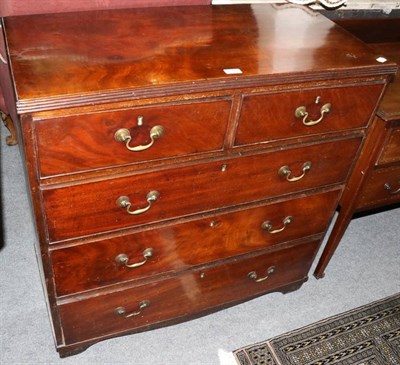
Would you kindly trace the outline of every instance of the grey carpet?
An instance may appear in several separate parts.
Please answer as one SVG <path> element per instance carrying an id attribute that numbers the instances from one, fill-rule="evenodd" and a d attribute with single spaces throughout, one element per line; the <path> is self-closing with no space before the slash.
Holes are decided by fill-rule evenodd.
<path id="1" fill-rule="evenodd" d="M 288 294 L 273 293 L 205 317 L 170 327 L 104 341 L 94 345 L 81 354 L 61 360 L 55 351 L 33 247 L 35 238 L 19 153 L 17 147 L 6 147 L 3 136 L 7 133 L 2 126 L 1 149 L 5 236 L 4 246 L 0 252 L 0 363 L 5 365 L 12 364 L 46 365 L 55 364 L 76 364 L 195 365 L 219 365 L 223 354 L 252 343 L 258 342 L 393 294 L 400 291 L 400 209 L 393 210 L 353 220 L 323 279 L 317 281 L 312 275 L 299 291 Z"/>

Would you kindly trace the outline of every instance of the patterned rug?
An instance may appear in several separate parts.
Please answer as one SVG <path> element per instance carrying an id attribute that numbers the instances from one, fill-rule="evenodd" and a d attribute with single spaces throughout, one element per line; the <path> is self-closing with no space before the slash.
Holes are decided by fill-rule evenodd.
<path id="1" fill-rule="evenodd" d="M 242 348 L 233 352 L 238 364 L 243 365 L 326 365 L 330 364 L 341 365 L 400 365 L 400 293 L 393 296 L 330 318 L 260 343 Z"/>

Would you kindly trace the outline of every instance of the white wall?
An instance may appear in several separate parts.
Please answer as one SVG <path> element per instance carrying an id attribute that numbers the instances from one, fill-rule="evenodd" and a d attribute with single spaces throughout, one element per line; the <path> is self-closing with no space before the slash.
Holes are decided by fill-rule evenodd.
<path id="1" fill-rule="evenodd" d="M 400 1 L 392 0 L 347 0 L 347 5 L 341 9 L 382 9 L 388 12 L 395 9 L 400 9 Z M 237 4 L 266 3 L 284 3 L 288 1 L 282 0 L 213 0 L 212 3 L 215 4 Z"/>

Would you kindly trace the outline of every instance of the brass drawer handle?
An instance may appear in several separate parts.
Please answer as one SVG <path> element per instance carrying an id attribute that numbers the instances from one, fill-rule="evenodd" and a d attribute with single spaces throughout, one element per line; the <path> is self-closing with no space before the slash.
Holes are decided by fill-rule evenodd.
<path id="1" fill-rule="evenodd" d="M 126 254 L 120 254 L 115 257 L 115 261 L 119 264 L 121 264 L 128 268 L 135 268 L 139 267 L 143 265 L 147 262 L 149 258 L 153 256 L 154 251 L 153 248 L 148 248 L 143 251 L 143 256 L 144 260 L 143 261 L 131 264 L 128 264 L 129 258 Z"/>
<path id="2" fill-rule="evenodd" d="M 281 232 L 285 230 L 288 225 L 293 222 L 293 217 L 291 216 L 287 216 L 283 221 L 283 227 L 273 230 L 272 228 L 272 224 L 270 221 L 266 221 L 262 223 L 261 228 L 262 226 L 262 229 L 266 230 L 271 234 L 276 234 Z"/>
<path id="3" fill-rule="evenodd" d="M 298 118 L 303 118 L 303 124 L 306 126 L 313 126 L 319 123 L 323 120 L 324 116 L 331 111 L 331 105 L 332 104 L 328 103 L 322 106 L 320 110 L 321 115 L 320 118 L 314 121 L 313 120 L 307 121 L 308 115 L 309 115 L 305 106 L 301 106 L 296 109 L 295 112 L 295 117 Z"/>
<path id="4" fill-rule="evenodd" d="M 253 280 L 258 283 L 263 281 L 267 280 L 270 276 L 271 275 L 276 272 L 276 267 L 274 266 L 270 266 L 267 270 L 267 275 L 264 277 L 260 278 L 259 279 L 257 274 L 255 271 L 249 272 L 247 276 L 252 280 Z"/>
<path id="5" fill-rule="evenodd" d="M 393 191 L 392 192 L 392 188 L 390 184 L 389 183 L 385 183 L 384 185 L 384 189 L 387 190 L 390 195 L 394 195 L 400 193 L 400 186 L 397 190 Z"/>
<path id="6" fill-rule="evenodd" d="M 128 318 L 140 315 L 145 308 L 149 307 L 150 303 L 150 301 L 148 300 L 144 300 L 139 303 L 139 310 L 135 312 L 127 313 L 125 308 L 121 306 L 122 307 L 117 307 L 114 311 L 115 314 L 118 315 Z"/>
<path id="7" fill-rule="evenodd" d="M 311 168 L 311 163 L 312 162 L 308 161 L 303 164 L 302 171 L 303 171 L 302 175 L 301 175 L 297 177 L 290 177 L 291 173 L 292 172 L 288 166 L 283 166 L 279 169 L 278 174 L 281 176 L 285 176 L 287 181 L 291 182 L 295 182 L 301 180 L 305 175 Z"/>
<path id="8" fill-rule="evenodd" d="M 146 207 L 135 210 L 134 211 L 130 210 L 131 206 L 130 200 L 129 197 L 125 196 L 120 196 L 116 201 L 116 205 L 122 208 L 126 208 L 127 213 L 133 215 L 138 215 L 143 213 L 147 211 L 151 208 L 153 202 L 154 202 L 159 198 L 160 194 L 159 192 L 154 190 L 155 191 L 151 191 L 147 194 L 146 199 L 148 204 Z"/>
<path id="9" fill-rule="evenodd" d="M 154 144 L 155 140 L 159 138 L 163 135 L 164 131 L 163 126 L 158 125 L 151 128 L 150 133 L 150 137 L 151 141 L 147 145 L 129 146 L 132 138 L 129 130 L 125 128 L 120 129 L 115 132 L 114 137 L 118 142 L 126 143 L 126 148 L 130 151 L 137 152 L 145 150 L 149 148 Z M 139 115 L 137 125 L 142 127 L 143 123 L 143 117 Z"/>

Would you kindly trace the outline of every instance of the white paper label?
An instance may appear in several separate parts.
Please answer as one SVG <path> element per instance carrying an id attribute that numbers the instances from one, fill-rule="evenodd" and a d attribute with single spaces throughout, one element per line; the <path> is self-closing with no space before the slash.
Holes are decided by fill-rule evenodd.
<path id="1" fill-rule="evenodd" d="M 244 73 L 238 68 L 233 68 L 231 69 L 225 69 L 223 70 L 225 74 L 230 75 L 236 74 L 240 74 Z"/>

